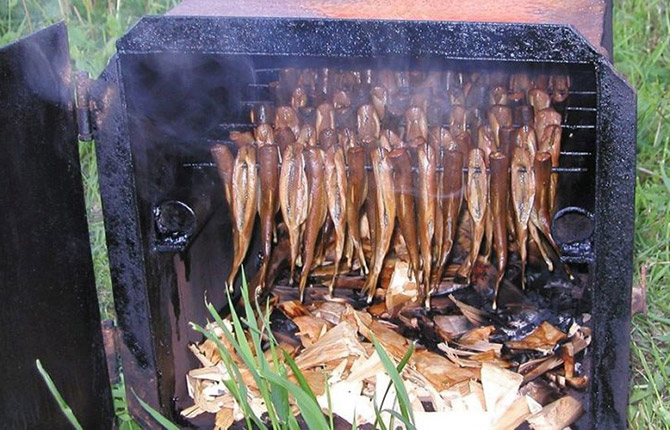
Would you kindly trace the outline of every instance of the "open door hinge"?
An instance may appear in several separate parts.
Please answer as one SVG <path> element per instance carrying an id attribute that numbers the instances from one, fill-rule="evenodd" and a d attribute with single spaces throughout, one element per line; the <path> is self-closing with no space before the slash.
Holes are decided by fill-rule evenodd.
<path id="1" fill-rule="evenodd" d="M 91 108 L 89 95 L 92 82 L 87 71 L 77 71 L 75 74 L 75 90 L 76 112 L 76 116 L 78 131 L 78 139 L 81 141 L 91 141 L 93 138 L 91 126 Z"/>

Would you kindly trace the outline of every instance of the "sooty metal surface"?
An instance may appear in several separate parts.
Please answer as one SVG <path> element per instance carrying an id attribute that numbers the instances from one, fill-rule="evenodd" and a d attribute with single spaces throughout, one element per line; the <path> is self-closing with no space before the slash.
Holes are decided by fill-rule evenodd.
<path id="1" fill-rule="evenodd" d="M 66 26 L 57 24 L 0 50 L 0 205 L 0 348 L 0 429 L 68 428 L 68 423 L 38 372 L 35 361 L 39 358 L 83 427 L 89 429 L 111 429 L 114 417 L 104 352 L 91 254 L 90 250 L 79 162 Z"/>
<path id="2" fill-rule="evenodd" d="M 360 64 L 432 67 L 449 65 L 566 70 L 589 77 L 573 94 L 582 102 L 566 106 L 565 153 L 560 162 L 570 169 L 558 192 L 565 212 L 564 222 L 557 222 L 566 258 L 589 267 L 593 320 L 592 383 L 587 392 L 588 413 L 578 428 L 624 430 L 628 387 L 628 346 L 632 268 L 632 244 L 635 141 L 635 103 L 633 91 L 615 74 L 611 64 L 571 28 L 551 25 L 472 24 L 466 23 L 193 17 L 145 17 L 118 42 L 118 54 L 92 92 L 103 202 L 117 309 L 123 337 L 122 349 L 128 386 L 135 388 L 146 401 L 174 417 L 184 401 L 183 373 L 193 359 L 183 351 L 193 335 L 186 323 L 207 318 L 202 306 L 204 294 L 219 307 L 223 302 L 221 281 L 229 268 L 231 255 L 230 222 L 215 169 L 199 168 L 209 156 L 208 147 L 247 120 L 248 102 L 261 101 L 267 73 L 278 67 L 334 65 L 354 67 Z M 258 262 L 257 251 L 251 248 L 244 268 L 252 274 Z M 177 217 L 162 218 L 160 210 L 167 201 L 175 213 Z M 132 413 L 142 415 L 136 404 Z"/>

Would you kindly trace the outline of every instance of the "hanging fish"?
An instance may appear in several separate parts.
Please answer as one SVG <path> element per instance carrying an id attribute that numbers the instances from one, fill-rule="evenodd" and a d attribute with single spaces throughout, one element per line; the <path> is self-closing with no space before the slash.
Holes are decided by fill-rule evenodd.
<path id="1" fill-rule="evenodd" d="M 507 218 L 509 195 L 509 180 L 510 176 L 508 172 L 509 166 L 508 157 L 500 152 L 495 152 L 489 157 L 490 173 L 490 204 L 489 208 L 492 215 L 493 225 L 493 245 L 495 256 L 495 265 L 498 273 L 495 282 L 493 308 L 497 309 L 497 300 L 500 284 L 504 276 L 508 257 L 508 245 Z"/>
<path id="2" fill-rule="evenodd" d="M 416 192 L 413 181 L 412 165 L 410 156 L 407 149 L 402 148 L 394 150 L 387 155 L 392 164 L 394 175 L 394 181 L 396 193 L 396 214 L 400 229 L 407 248 L 409 259 L 409 276 L 418 278 L 420 263 L 417 234 L 416 210 L 414 202 L 414 196 Z"/>
<path id="3" fill-rule="evenodd" d="M 486 218 L 488 206 L 488 175 L 484 158 L 484 153 L 480 148 L 475 148 L 470 151 L 468 159 L 468 174 L 466 186 L 467 202 L 468 211 L 470 215 L 471 227 L 472 243 L 469 256 L 459 268 L 458 272 L 458 276 L 466 279 L 468 283 L 470 282 L 472 269 L 477 260 L 482 240 L 484 235 Z"/>
<path id="4" fill-rule="evenodd" d="M 301 230 L 303 225 L 307 218 L 308 206 L 308 188 L 303 151 L 303 146 L 298 144 L 294 144 L 287 147 L 282 156 L 282 165 L 280 173 L 279 193 L 280 205 L 284 221 L 288 228 L 291 253 L 290 275 L 289 282 L 292 286 L 293 282 L 295 267 L 298 259 L 301 240 Z"/>
<path id="5" fill-rule="evenodd" d="M 257 153 L 259 165 L 260 187 L 260 203 L 259 207 L 260 221 L 260 230 L 262 246 L 263 262 L 260 271 L 259 286 L 262 291 L 266 288 L 266 284 L 267 272 L 271 256 L 273 236 L 275 229 L 275 218 L 279 205 L 278 193 L 279 187 L 279 148 L 275 145 L 266 145 L 258 148 Z"/>
<path id="6" fill-rule="evenodd" d="M 234 224 L 234 231 L 238 237 L 234 238 L 234 254 L 230 274 L 228 278 L 228 287 L 231 292 L 234 287 L 234 280 L 241 264 L 247 252 L 250 242 L 257 210 L 257 197 L 256 197 L 258 177 L 256 163 L 256 149 L 252 146 L 248 145 L 239 149 L 233 170 L 232 183 L 232 216 Z"/>
<path id="7" fill-rule="evenodd" d="M 443 236 L 441 252 L 438 258 L 436 274 L 437 283 L 441 279 L 443 272 L 454 245 L 463 198 L 463 154 L 458 151 L 443 151 L 442 164 L 443 169 L 442 180 L 443 184 L 442 189 L 442 210 Z M 426 298 L 426 308 L 430 308 L 430 293 Z"/>
<path id="8" fill-rule="evenodd" d="M 534 202 L 535 196 L 535 179 L 532 160 L 526 147 L 515 147 L 513 153 L 511 164 L 511 191 L 513 206 L 515 217 L 515 226 L 516 240 L 520 254 L 521 264 L 521 280 L 522 288 L 525 288 L 525 269 L 527 257 L 527 247 L 528 225 Z"/>
<path id="9" fill-rule="evenodd" d="M 424 298 L 428 295 L 430 288 L 432 265 L 432 245 L 435 232 L 437 196 L 438 187 L 437 180 L 437 153 L 429 144 L 425 143 L 417 148 L 418 167 L 417 176 L 418 191 L 417 195 L 419 227 L 418 232 L 421 258 L 422 260 L 422 285 Z"/>
<path id="10" fill-rule="evenodd" d="M 365 169 L 365 150 L 361 147 L 348 148 L 347 154 L 348 164 L 347 193 L 347 222 L 352 245 L 347 255 L 347 265 L 351 269 L 354 253 L 355 252 L 361 266 L 361 270 L 364 274 L 368 274 L 368 267 L 363 250 L 363 246 L 361 241 L 360 224 L 360 219 L 361 209 L 366 199 L 368 193 L 367 176 Z"/>
<path id="11" fill-rule="evenodd" d="M 382 148 L 377 148 L 372 150 L 370 155 L 372 163 L 373 174 L 376 182 L 376 220 L 377 228 L 376 239 L 374 243 L 374 256 L 371 263 L 370 272 L 363 290 L 369 294 L 367 300 L 369 304 L 374 297 L 379 277 L 383 267 L 384 259 L 389 249 L 394 229 L 396 214 L 396 204 L 394 192 L 393 173 L 390 161 L 387 156 L 387 152 Z"/>
<path id="12" fill-rule="evenodd" d="M 314 147 L 304 149 L 305 168 L 308 191 L 308 207 L 303 236 L 303 263 L 299 285 L 299 297 L 302 302 L 304 298 L 304 293 L 309 273 L 313 265 L 317 240 L 326 218 L 327 214 L 327 205 L 325 171 L 325 155 L 324 150 Z"/>
<path id="13" fill-rule="evenodd" d="M 327 205 L 329 214 L 334 226 L 335 240 L 335 251 L 334 270 L 333 277 L 329 285 L 329 296 L 332 297 L 335 280 L 339 273 L 339 265 L 343 254 L 346 237 L 346 228 L 347 224 L 346 220 L 347 200 L 347 184 L 346 169 L 344 159 L 344 154 L 341 147 L 335 146 L 329 148 L 326 154 L 325 176 L 326 180 Z"/>

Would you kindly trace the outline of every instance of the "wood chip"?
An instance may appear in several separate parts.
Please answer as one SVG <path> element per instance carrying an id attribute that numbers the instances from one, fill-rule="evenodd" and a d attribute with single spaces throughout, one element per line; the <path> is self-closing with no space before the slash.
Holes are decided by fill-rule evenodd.
<path id="1" fill-rule="evenodd" d="M 438 334 L 447 342 L 456 338 L 473 329 L 474 327 L 464 315 L 450 315 L 448 316 L 438 315 L 433 318 Z"/>
<path id="2" fill-rule="evenodd" d="M 311 315 L 308 309 L 298 300 L 292 300 L 290 301 L 286 301 L 279 303 L 278 307 L 289 319 L 293 319 L 300 316 L 307 316 Z"/>
<path id="3" fill-rule="evenodd" d="M 330 330 L 315 343 L 296 357 L 295 361 L 300 369 L 307 369 L 325 364 L 325 363 L 351 356 L 365 356 L 365 350 L 358 340 L 357 331 L 357 327 L 352 323 L 348 321 L 344 321 L 339 324 Z"/>
<path id="4" fill-rule="evenodd" d="M 417 302 L 419 298 L 418 286 L 416 280 L 409 277 L 409 263 L 398 258 L 395 263 L 394 269 L 386 292 L 385 301 L 386 308 L 391 316 L 396 315 L 406 302 Z"/>
<path id="5" fill-rule="evenodd" d="M 462 368 L 452 362 L 448 359 L 438 354 L 424 350 L 420 351 L 416 351 L 412 357 L 411 361 L 417 371 L 423 375 L 439 392 L 457 383 L 478 377 L 478 372 L 471 368 Z"/>
<path id="6" fill-rule="evenodd" d="M 549 323 L 545 321 L 531 333 L 523 339 L 519 341 L 509 341 L 505 343 L 508 348 L 520 350 L 535 350 L 546 354 L 552 351 L 559 342 L 567 338 L 567 335 L 553 326 Z"/>
<path id="7" fill-rule="evenodd" d="M 482 342 L 488 342 L 491 334 L 495 331 L 495 327 L 492 325 L 484 326 L 472 329 L 464 334 L 459 338 L 458 343 L 464 345 L 471 345 L 476 344 Z"/>
<path id="8" fill-rule="evenodd" d="M 226 430 L 235 422 L 234 415 L 234 409 L 230 408 L 226 408 L 224 407 L 216 413 L 215 420 L 214 430 Z"/>
<path id="9" fill-rule="evenodd" d="M 583 414 L 583 408 L 580 402 L 572 396 L 565 396 L 544 407 L 541 411 L 527 418 L 527 420 L 531 428 L 535 430 L 561 430 L 575 422 Z"/>
<path id="10" fill-rule="evenodd" d="M 293 321 L 298 327 L 300 331 L 296 334 L 299 336 L 304 347 L 308 347 L 315 343 L 319 338 L 325 334 L 330 327 L 329 323 L 323 319 L 308 315 L 293 317 Z"/>
<path id="11" fill-rule="evenodd" d="M 542 408 L 537 402 L 528 396 L 518 396 L 501 417 L 494 422 L 493 427 L 494 430 L 514 430 L 524 422 L 531 414 L 539 412 Z"/>
<path id="12" fill-rule="evenodd" d="M 376 338 L 389 354 L 393 356 L 396 360 L 400 360 L 406 353 L 410 346 L 410 340 L 406 338 L 392 329 L 388 325 L 376 320 L 373 320 L 371 316 L 365 312 L 353 311 L 352 315 L 357 325 L 359 333 L 368 340 L 371 341 L 373 334 Z"/>
<path id="13" fill-rule="evenodd" d="M 486 410 L 492 414 L 493 419 L 500 417 L 514 401 L 519 390 L 520 386 L 523 381 L 523 376 L 515 372 L 510 371 L 488 363 L 483 363 L 481 371 L 481 381 L 484 393 L 486 404 Z"/>
<path id="14" fill-rule="evenodd" d="M 449 297 L 459 309 L 462 313 L 470 322 L 476 326 L 488 325 L 488 313 L 458 300 L 451 294 Z"/>

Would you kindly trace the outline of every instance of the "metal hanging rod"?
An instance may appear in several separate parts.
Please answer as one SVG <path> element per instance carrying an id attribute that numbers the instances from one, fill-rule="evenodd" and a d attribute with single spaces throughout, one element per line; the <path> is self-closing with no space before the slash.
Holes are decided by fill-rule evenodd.
<path id="1" fill-rule="evenodd" d="M 562 167 L 552 167 L 552 173 L 583 173 L 588 172 L 589 169 L 585 167 Z M 216 168 L 216 164 L 213 162 L 195 162 L 193 163 L 183 163 L 182 167 L 186 168 L 197 169 L 203 169 Z M 372 171 L 372 166 L 366 165 L 365 168 L 366 171 Z M 436 169 L 437 172 L 442 172 L 444 169 L 438 166 Z M 468 173 L 468 168 L 462 168 L 463 173 Z M 415 167 L 411 167 L 412 171 L 416 172 L 418 169 Z M 281 167 L 281 163 L 279 163 L 279 167 Z M 258 168 L 259 166 L 257 163 L 256 165 Z M 348 166 L 345 166 L 347 169 L 348 171 Z M 487 168 L 487 173 L 489 170 Z"/>

